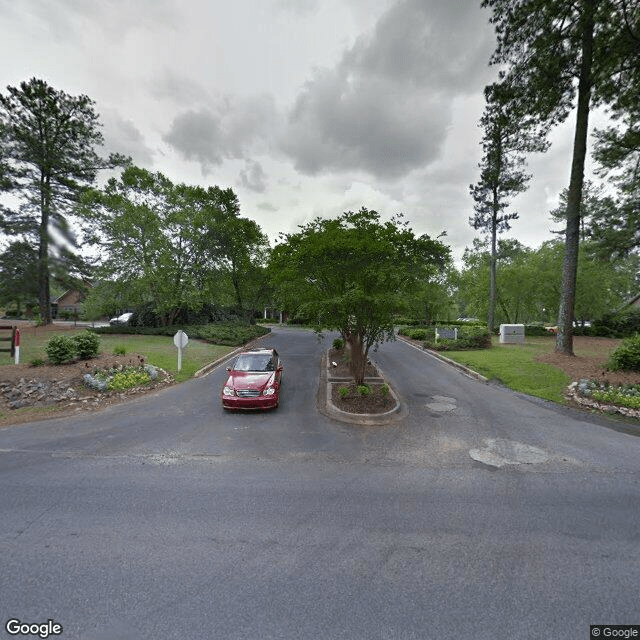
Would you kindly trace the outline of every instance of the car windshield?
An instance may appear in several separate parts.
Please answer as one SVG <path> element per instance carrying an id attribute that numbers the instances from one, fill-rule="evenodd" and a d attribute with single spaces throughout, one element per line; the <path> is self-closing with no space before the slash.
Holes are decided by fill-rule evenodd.
<path id="1" fill-rule="evenodd" d="M 244 354 L 239 356 L 234 365 L 233 369 L 237 371 L 250 372 L 263 372 L 274 371 L 275 369 L 272 357 L 267 354 Z"/>

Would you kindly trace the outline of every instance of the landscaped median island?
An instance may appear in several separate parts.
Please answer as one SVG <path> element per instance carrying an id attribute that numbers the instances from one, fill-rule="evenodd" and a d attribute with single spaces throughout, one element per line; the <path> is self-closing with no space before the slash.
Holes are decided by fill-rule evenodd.
<path id="1" fill-rule="evenodd" d="M 362 384 L 356 384 L 349 366 L 349 350 L 342 346 L 334 347 L 326 353 L 328 396 L 329 405 L 332 410 L 333 417 L 338 417 L 342 414 L 351 414 L 352 420 L 346 415 L 342 416 L 350 422 L 360 422 L 358 416 L 362 418 L 362 423 L 370 422 L 377 423 L 400 409 L 399 402 L 388 384 L 380 374 L 375 365 L 370 362 L 366 364 L 364 380 Z M 336 341 L 337 345 L 342 341 Z"/>
<path id="2" fill-rule="evenodd" d="M 190 334 L 190 327 L 183 328 L 191 337 L 183 355 L 181 371 L 177 372 L 177 351 L 170 336 L 176 333 L 177 328 L 169 328 L 167 335 L 141 335 L 112 333 L 103 335 L 67 325 L 36 326 L 32 323 L 19 323 L 21 338 L 21 363 L 16 365 L 7 354 L 0 354 L 0 426 L 71 415 L 81 411 L 92 411 L 145 394 L 152 393 L 172 384 L 192 378 L 196 372 L 230 353 L 235 348 L 233 344 L 213 344 Z M 220 325 L 220 340 L 225 342 L 240 341 L 257 337 L 269 331 L 259 327 L 247 329 Z M 215 328 L 205 330 L 210 339 L 216 339 Z"/>

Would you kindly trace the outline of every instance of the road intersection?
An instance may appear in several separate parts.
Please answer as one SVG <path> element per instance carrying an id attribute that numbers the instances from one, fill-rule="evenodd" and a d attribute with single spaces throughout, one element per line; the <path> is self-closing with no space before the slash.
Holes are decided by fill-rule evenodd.
<path id="1" fill-rule="evenodd" d="M 297 638 L 397 639 L 430 638 L 588 638 L 590 624 L 640 624 L 637 591 L 640 573 L 640 438 L 610 428 L 615 422 L 552 405 L 473 378 L 400 342 L 385 344 L 373 356 L 401 399 L 407 413 L 386 425 L 342 424 L 318 411 L 321 355 L 328 345 L 309 331 L 277 329 L 260 343 L 277 348 L 285 364 L 280 408 L 272 413 L 226 414 L 219 405 L 224 362 L 206 376 L 91 416 L 22 425 L 0 430 L 0 619 L 47 623 L 50 618 L 64 627 L 62 638 Z"/>

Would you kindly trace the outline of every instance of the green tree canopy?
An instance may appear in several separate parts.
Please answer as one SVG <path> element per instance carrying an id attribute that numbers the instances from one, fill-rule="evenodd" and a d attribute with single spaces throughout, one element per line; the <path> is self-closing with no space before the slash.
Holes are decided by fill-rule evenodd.
<path id="1" fill-rule="evenodd" d="M 188 309 L 197 311 L 206 303 L 216 302 L 222 305 L 236 305 L 239 312 L 248 297 L 252 303 L 268 243 L 255 222 L 240 217 L 237 198 L 231 189 L 175 184 L 161 173 L 153 173 L 139 167 L 128 166 L 119 177 L 110 179 L 104 190 L 88 193 L 83 205 L 94 226 L 95 240 L 102 248 L 100 274 L 106 281 L 127 283 L 127 299 L 131 307 L 149 303 L 165 324 L 172 324 L 180 310 Z M 104 291 L 113 292 L 114 287 L 105 287 Z"/>
<path id="2" fill-rule="evenodd" d="M 15 303 L 19 315 L 23 305 L 35 303 L 38 298 L 37 265 L 38 254 L 28 242 L 22 241 L 14 241 L 8 247 L 0 256 L 0 302 L 4 304 Z"/>
<path id="3" fill-rule="evenodd" d="M 449 248 L 426 235 L 417 238 L 400 215 L 385 223 L 376 211 L 363 208 L 357 212 L 346 212 L 334 219 L 316 219 L 300 228 L 300 232 L 284 235 L 273 250 L 270 263 L 270 273 L 277 286 L 282 301 L 288 310 L 301 310 L 305 316 L 313 318 L 319 327 L 340 330 L 351 350 L 350 366 L 356 382 L 362 383 L 368 353 L 373 346 L 393 337 L 393 316 L 405 309 L 408 296 L 446 264 Z"/>

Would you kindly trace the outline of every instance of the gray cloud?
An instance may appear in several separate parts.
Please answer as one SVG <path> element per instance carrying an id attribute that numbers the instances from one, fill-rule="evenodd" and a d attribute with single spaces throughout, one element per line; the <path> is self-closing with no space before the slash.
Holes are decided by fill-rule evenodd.
<path id="1" fill-rule="evenodd" d="M 490 76 L 487 63 L 491 48 L 491 30 L 483 24 L 480 10 L 460 1 L 446 4 L 431 0 L 402 0 L 394 5 L 381 17 L 371 35 L 359 37 L 334 69 L 318 70 L 301 91 L 289 114 L 289 122 L 280 139 L 281 148 L 294 162 L 297 169 L 310 175 L 325 171 L 363 170 L 379 178 L 395 179 L 437 160 L 451 124 L 453 102 L 456 96 L 479 92 Z"/>
<path id="2" fill-rule="evenodd" d="M 352 49 L 345 54 L 343 64 L 352 69 L 359 69 L 362 74 L 391 79 L 445 93 L 462 94 L 474 93 L 491 79 L 492 73 L 488 68 L 488 61 L 494 46 L 493 30 L 486 23 L 486 15 L 479 9 L 462 0 L 448 2 L 417 0 L 402 0 L 385 13 L 377 24 L 372 37 L 360 37 Z"/>
<path id="3" fill-rule="evenodd" d="M 266 189 L 266 175 L 260 163 L 253 160 L 245 160 L 245 169 L 242 170 L 240 174 L 240 185 L 245 188 L 258 193 L 263 193 Z"/>
<path id="4" fill-rule="evenodd" d="M 272 204 L 268 202 L 262 202 L 257 204 L 257 208 L 263 211 L 271 212 L 275 212 L 279 209 Z"/>
<path id="5" fill-rule="evenodd" d="M 213 166 L 221 164 L 224 159 L 242 159 L 254 147 L 259 148 L 269 136 L 277 118 L 273 99 L 268 96 L 256 96 L 249 98 L 221 97 L 208 106 L 195 110 L 184 111 L 174 118 L 169 131 L 163 136 L 163 140 L 169 144 L 186 159 L 199 162 L 203 173 L 208 173 Z"/>
<path id="6" fill-rule="evenodd" d="M 103 109 L 101 117 L 104 127 L 105 146 L 109 152 L 118 153 L 131 157 L 135 163 L 142 165 L 149 165 L 153 164 L 153 153 L 146 143 L 142 134 L 135 126 L 131 120 L 125 120 L 116 110 L 110 109 Z"/>

